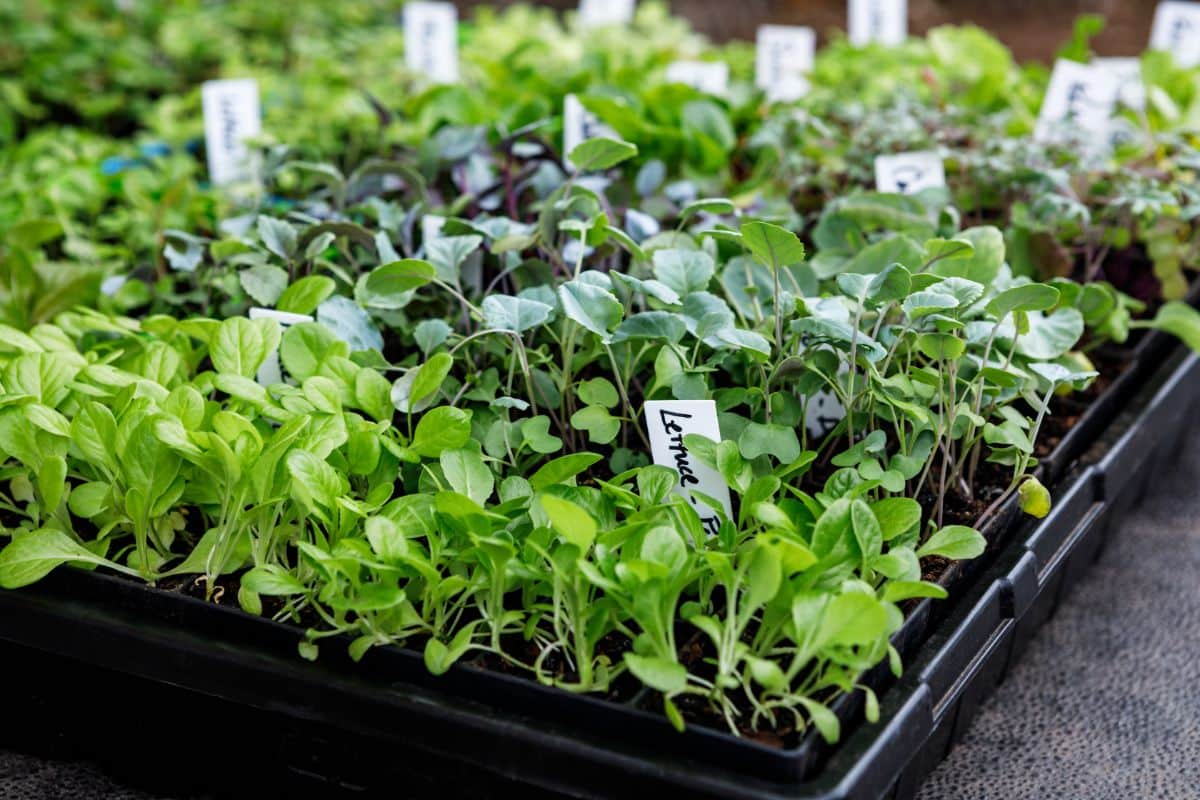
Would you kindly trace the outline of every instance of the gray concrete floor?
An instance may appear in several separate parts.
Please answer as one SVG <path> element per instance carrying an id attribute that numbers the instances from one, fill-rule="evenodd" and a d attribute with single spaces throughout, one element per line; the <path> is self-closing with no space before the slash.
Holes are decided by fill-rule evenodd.
<path id="1" fill-rule="evenodd" d="M 965 738 L 925 783 L 918 800 L 1115 800 L 1200 798 L 1200 490 L 1200 435 L 1193 435 L 1182 462 L 1162 478 L 1142 510 L 1129 520 L 1053 620 L 1043 628 L 1007 681 L 986 702 Z M 12 800 L 151 800 L 150 796 L 121 787 L 90 765 L 50 762 L 0 750 L 0 797 Z"/>

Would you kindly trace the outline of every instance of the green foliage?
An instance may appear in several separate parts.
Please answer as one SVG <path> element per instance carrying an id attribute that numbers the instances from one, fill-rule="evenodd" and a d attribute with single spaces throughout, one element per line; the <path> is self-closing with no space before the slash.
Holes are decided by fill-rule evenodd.
<path id="1" fill-rule="evenodd" d="M 1085 387 L 1096 374 L 1083 350 L 1123 342 L 1142 327 L 1167 331 L 1200 351 L 1198 314 L 1181 301 L 1196 253 L 1195 146 L 1182 132 L 1196 120 L 1195 73 L 1147 55 L 1145 131 L 1105 161 L 1026 139 L 1046 76 L 1018 68 L 1004 48 L 977 28 L 940 28 L 895 49 L 834 44 L 820 55 L 807 97 L 793 104 L 765 104 L 733 46 L 734 85 L 725 99 L 664 81 L 664 66 L 682 55 L 718 55 L 655 3 L 642 3 L 632 30 L 575 31 L 544 9 L 481 10 L 462 30 L 463 83 L 432 87 L 399 69 L 403 40 L 381 3 L 271 12 L 240 4 L 147 4 L 110 22 L 147 67 L 124 74 L 102 57 L 99 6 L 55 3 L 7 23 L 19 58 L 0 64 L 0 171 L 0 510 L 5 518 L 0 587 L 23 587 L 62 565 L 113 571 L 148 582 L 194 574 L 214 598 L 221 578 L 239 580 L 242 609 L 309 624 L 300 654 L 315 658 L 319 640 L 345 634 L 354 660 L 373 647 L 416 646 L 435 675 L 461 662 L 494 663 L 566 691 L 604 695 L 640 685 L 676 727 L 715 716 L 737 734 L 813 728 L 832 742 L 841 732 L 829 702 L 886 657 L 908 600 L 945 598 L 946 587 L 922 580 L 924 559 L 976 559 L 988 547 L 983 532 L 1009 497 L 1035 518 L 1050 512 L 1050 491 L 1032 476 L 1039 433 L 1056 397 Z M 231 198 L 205 183 L 202 163 L 180 146 L 199 132 L 198 82 L 242 70 L 251 52 L 265 100 L 262 194 Z M 721 439 L 685 438 L 692 458 L 716 470 L 734 494 L 731 517 L 716 499 L 674 493 L 684 474 L 650 462 L 645 405 L 650 400 L 713 400 Z M 946 155 L 947 187 L 907 197 L 870 191 L 876 155 L 933 148 Z M 568 92 L 612 130 L 563 153 L 557 146 Z M 968 526 L 949 511 L 983 496 L 994 502 Z M 1083 58 L 1095 23 L 1082 22 L 1068 55 Z M 1004 479 L 984 487 L 982 463 L 1000 465 Z M 100 88 L 78 93 L 82 71 Z"/>

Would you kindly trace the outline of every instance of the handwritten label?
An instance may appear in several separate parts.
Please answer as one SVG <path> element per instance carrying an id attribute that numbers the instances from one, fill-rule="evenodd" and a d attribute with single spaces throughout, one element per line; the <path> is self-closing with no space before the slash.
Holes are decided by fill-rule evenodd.
<path id="1" fill-rule="evenodd" d="M 210 179 L 214 185 L 228 185 L 240 183 L 257 182 L 259 173 L 259 157 L 247 146 L 246 141 L 261 134 L 261 113 L 257 81 L 252 79 L 211 80 L 204 83 L 202 89 L 202 103 L 205 127 L 205 138 Z"/>
<path id="2" fill-rule="evenodd" d="M 403 19 L 406 67 L 438 83 L 451 83 L 457 81 L 459 76 L 457 37 L 457 9 L 451 2 L 408 2 L 403 9 Z"/>
<path id="3" fill-rule="evenodd" d="M 815 58 L 816 36 L 812 28 L 798 26 L 765 25 L 758 28 L 756 47 L 756 85 L 765 91 L 770 102 L 792 102 L 802 97 L 808 90 L 807 74 L 812 70 Z"/>
<path id="4" fill-rule="evenodd" d="M 249 308 L 248 316 L 252 320 L 265 318 L 276 320 L 284 330 L 293 325 L 308 322 L 314 322 L 313 317 L 304 315 L 256 307 Z M 282 369 L 277 352 L 272 352 L 267 357 L 259 369 L 256 376 L 257 382 L 263 386 L 268 386 L 283 383 Z"/>
<path id="5" fill-rule="evenodd" d="M 710 400 L 686 401 L 646 401 L 645 411 L 654 463 L 674 469 L 679 473 L 679 480 L 674 490 L 692 505 L 700 516 L 707 533 L 717 535 L 722 520 L 713 508 L 690 494 L 694 490 L 720 501 L 727 518 L 733 519 L 729 489 L 721 475 L 714 469 L 693 458 L 684 445 L 683 438 L 690 434 L 698 434 L 717 442 L 721 441 L 715 401 Z"/>
<path id="6" fill-rule="evenodd" d="M 567 165 L 571 166 L 567 156 L 580 144 L 588 139 L 602 137 L 617 139 L 621 138 L 613 129 L 602 122 L 580 102 L 575 94 L 567 94 L 564 100 L 563 131 L 563 155 Z"/>
<path id="7" fill-rule="evenodd" d="M 579 24 L 584 27 L 594 27 L 627 25 L 633 21 L 635 9 L 636 0 L 581 0 L 579 7 Z"/>
<path id="8" fill-rule="evenodd" d="M 683 60 L 671 63 L 667 68 L 666 77 L 668 82 L 684 84 L 702 92 L 713 95 L 723 95 L 727 90 L 729 78 L 729 67 L 725 62 Z"/>
<path id="9" fill-rule="evenodd" d="M 1058 141 L 1069 136 L 1072 131 L 1093 132 L 1108 132 L 1120 89 L 1120 83 L 1112 72 L 1104 68 L 1067 60 L 1058 60 L 1055 65 L 1034 133 L 1036 140 L 1047 142 Z M 1102 149 L 1109 142 L 1106 136 L 1091 136 L 1083 143 L 1094 150 Z"/>
<path id="10" fill-rule="evenodd" d="M 809 398 L 805 408 L 805 426 L 811 438 L 818 441 L 822 440 L 845 418 L 846 410 L 834 392 L 822 389 Z"/>
<path id="11" fill-rule="evenodd" d="M 875 174 L 877 191 L 886 193 L 907 194 L 914 194 L 929 188 L 943 187 L 946 185 L 943 161 L 937 153 L 930 151 L 919 151 L 877 157 L 875 161 Z"/>
<path id="12" fill-rule="evenodd" d="M 849 0 L 848 13 L 848 37 L 852 45 L 862 46 L 872 43 L 894 46 L 902 44 L 907 39 L 907 0 Z"/>
<path id="13" fill-rule="evenodd" d="M 1179 2 L 1175 0 L 1168 0 L 1158 5 L 1151 30 L 1150 48 L 1170 52 L 1179 66 L 1190 67 L 1200 65 L 1200 2 Z"/>

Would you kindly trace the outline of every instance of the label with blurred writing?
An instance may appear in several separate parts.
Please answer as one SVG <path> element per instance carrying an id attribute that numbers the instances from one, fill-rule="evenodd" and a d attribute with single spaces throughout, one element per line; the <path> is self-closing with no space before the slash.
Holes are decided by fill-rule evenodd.
<path id="1" fill-rule="evenodd" d="M 1185 67 L 1192 67 L 1200 64 L 1200 3 L 1168 0 L 1158 5 L 1151 30 L 1150 48 L 1171 53 L 1179 65 Z"/>
<path id="2" fill-rule="evenodd" d="M 257 182 L 259 174 L 259 157 L 247 145 L 247 141 L 261 134 L 262 129 L 258 85 L 254 79 L 233 79 L 204 82 L 202 89 L 202 101 L 205 129 L 205 138 L 210 181 L 214 184 L 222 186 L 241 183 Z"/>
<path id="3" fill-rule="evenodd" d="M 455 6 L 448 2 L 408 2 L 403 9 L 403 19 L 406 67 L 437 83 L 452 83 L 459 79 L 457 35 L 457 11 Z"/>
<path id="4" fill-rule="evenodd" d="M 878 192 L 904 194 L 914 194 L 926 189 L 946 186 L 943 161 L 938 153 L 930 151 L 917 151 L 913 152 L 879 156 L 875 161 L 876 188 Z"/>
<path id="5" fill-rule="evenodd" d="M 1095 151 L 1107 146 L 1108 138 L 1102 134 L 1108 132 L 1122 84 L 1112 71 L 1099 66 L 1061 59 L 1056 62 L 1038 119 L 1034 134 L 1038 141 L 1049 142 L 1071 140 L 1073 136 L 1081 139 L 1081 145 Z"/>
<path id="6" fill-rule="evenodd" d="M 756 43 L 756 85 L 765 91 L 770 102 L 791 102 L 797 100 L 807 92 L 808 86 L 807 74 L 812 70 L 815 58 L 816 36 L 812 28 L 797 26 L 765 25 L 758 28 Z"/>
<path id="7" fill-rule="evenodd" d="M 901 44 L 907 39 L 907 0 L 849 0 L 848 11 L 848 37 L 852 45 L 862 46 L 872 43 L 876 43 L 893 46 Z"/>

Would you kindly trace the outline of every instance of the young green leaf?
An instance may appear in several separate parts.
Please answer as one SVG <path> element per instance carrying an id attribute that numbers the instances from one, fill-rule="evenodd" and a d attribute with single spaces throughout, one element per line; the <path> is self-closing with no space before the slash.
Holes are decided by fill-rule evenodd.
<path id="1" fill-rule="evenodd" d="M 949 525 L 931 535 L 917 551 L 918 557 L 939 556 L 952 560 L 962 560 L 975 558 L 981 555 L 986 548 L 987 542 L 979 532 L 969 527 L 960 525 Z"/>
<path id="2" fill-rule="evenodd" d="M 0 553 L 0 588 L 15 589 L 35 583 L 61 564 L 75 562 L 101 565 L 135 577 L 139 575 L 138 571 L 127 568 L 96 555 L 60 531 L 50 528 L 42 528 L 37 530 L 24 533 L 18 533 Z"/>
<path id="3" fill-rule="evenodd" d="M 577 171 L 586 172 L 609 169 L 629 159 L 636 157 L 638 153 L 637 145 L 605 137 L 597 137 L 585 141 L 576 146 L 567 156 Z"/>
<path id="4" fill-rule="evenodd" d="M 554 530 L 566 541 L 586 552 L 591 546 L 597 533 L 597 522 L 586 510 L 572 502 L 553 495 L 540 495 L 539 502 L 549 519 Z"/>
<path id="5" fill-rule="evenodd" d="M 486 325 L 490 328 L 521 333 L 537 327 L 549 321 L 553 314 L 553 306 L 536 300 L 505 295 L 490 295 L 484 299 L 481 307 Z"/>
<path id="6" fill-rule="evenodd" d="M 774 270 L 801 263 L 805 257 L 805 250 L 803 245 L 795 234 L 782 227 L 762 221 L 748 221 L 741 224 L 742 242 L 759 261 Z"/>

